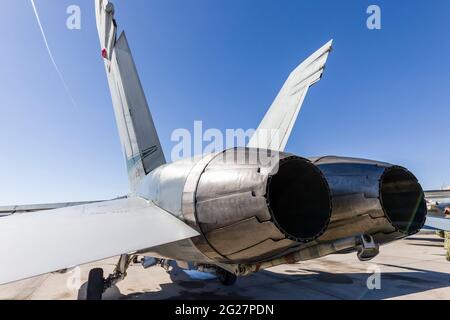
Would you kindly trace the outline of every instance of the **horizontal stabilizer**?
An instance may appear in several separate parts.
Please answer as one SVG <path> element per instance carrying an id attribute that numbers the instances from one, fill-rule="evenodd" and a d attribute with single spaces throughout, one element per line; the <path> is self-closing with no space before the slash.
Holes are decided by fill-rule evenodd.
<path id="1" fill-rule="evenodd" d="M 98 203 L 21 215 L 14 215 L 6 217 L 0 219 L 0 284 L 3 284 L 77 266 L 84 264 L 173 242 L 197 236 L 197 232 L 170 214 L 152 203 L 140 198 L 129 198 Z"/>

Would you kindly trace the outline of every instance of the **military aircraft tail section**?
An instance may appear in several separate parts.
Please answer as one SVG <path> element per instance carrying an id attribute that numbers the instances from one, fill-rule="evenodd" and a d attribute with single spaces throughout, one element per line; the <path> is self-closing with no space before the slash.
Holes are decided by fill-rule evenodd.
<path id="1" fill-rule="evenodd" d="M 134 191 L 143 177 L 156 168 L 166 163 L 159 139 L 137 71 L 135 63 L 124 32 L 117 38 L 117 27 L 114 17 L 114 6 L 106 0 L 96 0 L 96 6 L 97 24 L 104 61 L 113 103 L 116 120 L 123 149 L 126 158 L 128 173 L 131 187 Z"/>
<path id="2" fill-rule="evenodd" d="M 274 101 L 248 145 L 248 147 L 253 148 L 267 149 L 279 151 L 284 151 L 289 138 L 306 96 L 310 87 L 319 81 L 322 77 L 329 54 L 332 48 L 332 39 L 302 63 L 292 72 Z"/>

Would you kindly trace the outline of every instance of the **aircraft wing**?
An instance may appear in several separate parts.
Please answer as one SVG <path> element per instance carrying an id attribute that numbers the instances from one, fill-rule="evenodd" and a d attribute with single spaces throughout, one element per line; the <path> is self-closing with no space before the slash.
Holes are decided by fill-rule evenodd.
<path id="1" fill-rule="evenodd" d="M 431 191 L 425 191 L 425 197 L 428 204 L 428 214 L 424 229 L 440 230 L 445 231 L 450 231 L 450 219 L 444 218 L 445 214 L 444 211 L 446 210 L 445 207 L 447 205 L 446 201 L 450 200 L 450 190 L 433 190 Z"/>
<path id="2" fill-rule="evenodd" d="M 332 40 L 331 40 L 302 63 L 292 72 L 284 85 L 247 146 L 253 148 L 268 149 L 278 151 L 284 151 L 290 135 L 299 113 L 307 93 L 310 87 L 319 81 L 322 77 L 327 59 L 332 47 Z"/>
<path id="3" fill-rule="evenodd" d="M 129 198 L 46 211 L 37 212 L 31 215 L 11 215 L 0 219 L 0 285 L 88 263 L 169 243 L 197 236 L 197 232 L 170 214 L 152 203 L 140 198 Z"/>
<path id="4" fill-rule="evenodd" d="M 425 196 L 427 200 L 437 200 L 450 199 L 450 190 L 435 190 L 433 191 L 425 191 Z"/>
<path id="5" fill-rule="evenodd" d="M 426 219 L 425 225 L 424 228 L 427 229 L 439 230 L 446 231 L 450 231 L 450 219 L 436 217 L 432 217 L 428 216 Z"/>
<path id="6" fill-rule="evenodd" d="M 78 202 L 62 203 L 42 204 L 28 205 L 0 206 L 0 217 L 14 214 L 29 213 L 37 212 L 42 211 L 51 210 L 82 205 L 87 204 L 102 202 L 103 201 L 94 201 L 90 202 Z"/>

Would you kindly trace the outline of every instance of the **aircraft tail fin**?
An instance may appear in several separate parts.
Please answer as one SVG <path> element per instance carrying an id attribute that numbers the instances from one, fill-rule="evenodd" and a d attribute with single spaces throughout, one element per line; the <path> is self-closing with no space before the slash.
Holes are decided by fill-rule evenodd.
<path id="1" fill-rule="evenodd" d="M 322 77 L 329 54 L 332 48 L 332 39 L 313 54 L 302 63 L 292 72 L 274 101 L 257 130 L 247 146 L 251 148 L 269 149 L 279 151 L 284 151 L 294 125 L 296 121 L 305 98 L 308 92 L 309 88 L 319 81 Z"/>
<path id="2" fill-rule="evenodd" d="M 107 0 L 96 0 L 96 10 L 97 24 L 104 61 L 113 103 L 116 120 L 123 149 L 126 159 L 128 173 L 131 187 L 134 191 L 142 178 L 156 168 L 166 163 L 159 139 L 148 105 L 127 39 L 124 32 L 117 38 L 117 26 L 114 17 L 114 5 Z"/>

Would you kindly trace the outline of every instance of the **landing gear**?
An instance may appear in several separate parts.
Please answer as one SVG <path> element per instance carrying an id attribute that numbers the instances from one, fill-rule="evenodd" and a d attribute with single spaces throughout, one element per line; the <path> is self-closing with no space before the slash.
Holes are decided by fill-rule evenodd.
<path id="1" fill-rule="evenodd" d="M 231 286 L 235 284 L 237 280 L 237 276 L 236 275 L 225 270 L 220 268 L 217 268 L 216 273 L 218 279 L 221 283 L 222 284 L 226 286 Z"/>
<path id="2" fill-rule="evenodd" d="M 95 268 L 97 269 L 92 269 L 89 273 L 86 296 L 86 300 L 102 300 L 102 296 L 104 292 L 105 286 L 105 280 L 103 277 L 103 269 L 99 268 Z"/>
<path id="3" fill-rule="evenodd" d="M 93 269 L 90 271 L 87 285 L 86 300 L 102 300 L 103 293 L 110 288 L 120 281 L 125 279 L 127 270 L 129 266 L 132 262 L 135 256 L 122 255 L 119 260 L 113 273 L 105 279 L 103 269 L 99 268 Z"/>

